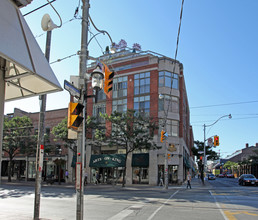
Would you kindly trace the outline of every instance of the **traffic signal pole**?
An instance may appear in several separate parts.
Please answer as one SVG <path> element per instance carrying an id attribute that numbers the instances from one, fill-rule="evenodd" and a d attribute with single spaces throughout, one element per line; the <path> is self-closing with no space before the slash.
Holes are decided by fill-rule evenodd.
<path id="1" fill-rule="evenodd" d="M 76 206 L 76 220 L 83 220 L 84 195 L 84 190 L 83 173 L 85 165 L 85 158 L 86 136 L 86 111 L 87 105 L 86 107 L 87 85 L 87 80 L 85 76 L 87 69 L 88 44 L 88 35 L 89 13 L 90 4 L 89 6 L 89 0 L 82 0 L 82 17 L 81 40 L 80 60 L 79 71 L 79 85 L 81 90 L 81 94 L 80 103 L 84 104 L 83 113 L 83 118 L 82 125 L 79 129 L 78 133 L 77 152 L 76 175 L 76 184 L 76 195 L 77 199 Z"/>
<path id="2" fill-rule="evenodd" d="M 204 123 L 204 156 L 203 160 L 204 168 L 204 172 L 206 172 L 206 165 L 207 161 L 206 156 L 206 127 L 210 127 L 214 125 L 220 120 L 225 117 L 228 117 L 230 120 L 232 117 L 232 115 L 230 114 L 228 115 L 221 116 L 220 118 L 219 118 L 213 123 L 209 125 L 205 125 Z"/>

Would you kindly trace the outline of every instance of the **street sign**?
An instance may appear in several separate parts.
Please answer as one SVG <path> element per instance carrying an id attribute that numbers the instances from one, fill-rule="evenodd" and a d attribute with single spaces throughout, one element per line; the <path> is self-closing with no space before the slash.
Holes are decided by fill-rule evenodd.
<path id="1" fill-rule="evenodd" d="M 209 137 L 211 138 L 208 138 L 208 146 L 211 147 L 213 146 L 213 138 Z"/>
<path id="2" fill-rule="evenodd" d="M 75 97 L 79 99 L 80 99 L 81 92 L 80 89 L 77 88 L 72 84 L 66 80 L 64 80 L 64 89 L 68 91 L 70 94 L 70 95 Z"/>
<path id="3" fill-rule="evenodd" d="M 203 154 L 205 152 L 203 151 L 198 151 L 198 154 Z"/>
<path id="4" fill-rule="evenodd" d="M 174 144 L 169 144 L 169 146 L 167 150 L 171 152 L 173 152 L 177 150 L 177 149 Z"/>

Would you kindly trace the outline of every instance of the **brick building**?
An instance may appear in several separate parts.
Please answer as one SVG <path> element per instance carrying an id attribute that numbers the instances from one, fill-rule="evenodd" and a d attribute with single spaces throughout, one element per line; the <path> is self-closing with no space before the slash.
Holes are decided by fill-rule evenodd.
<path id="1" fill-rule="evenodd" d="M 98 101 L 96 104 L 93 98 L 87 99 L 87 115 L 98 116 L 99 112 L 110 114 L 115 111 L 124 112 L 128 109 L 132 109 L 141 114 L 145 114 L 159 121 L 159 129 L 155 134 L 154 139 L 158 146 L 163 146 L 158 150 L 154 150 L 138 152 L 134 152 L 128 155 L 127 166 L 126 184 L 144 184 L 157 185 L 160 179 L 160 175 L 164 176 L 165 152 L 165 145 L 160 143 L 160 135 L 165 118 L 166 124 L 165 129 L 168 135 L 167 144 L 173 146 L 170 159 L 168 159 L 168 171 L 169 183 L 181 184 L 186 178 L 187 170 L 194 172 L 194 163 L 191 148 L 194 142 L 192 126 L 190 124 L 190 114 L 183 69 L 183 65 L 179 62 L 152 52 L 147 53 L 125 50 L 112 54 L 106 54 L 98 58 L 108 65 L 110 69 L 115 71 L 115 76 L 113 82 L 113 89 L 109 98 L 101 90 L 98 95 Z M 118 146 L 109 147 L 105 146 L 93 147 L 89 144 L 91 136 L 87 134 L 86 147 L 86 171 L 88 175 L 88 179 L 91 183 L 95 177 L 97 171 L 101 177 L 100 181 L 104 183 L 118 182 L 122 182 L 123 165 L 122 164 L 125 151 Z M 50 142 L 61 149 L 61 154 L 45 155 L 44 160 L 44 168 L 46 175 L 52 172 L 57 176 L 59 172 L 58 168 L 53 161 L 57 158 L 63 158 L 66 162 L 62 167 L 62 179 L 64 174 L 63 170 L 68 169 L 70 175 L 69 180 L 73 180 L 74 170 L 71 166 L 73 158 L 73 153 L 63 146 L 63 142 L 55 142 L 50 132 L 52 128 L 62 121 L 67 115 L 67 109 L 68 108 L 46 111 L 45 122 L 46 133 L 50 135 Z M 31 179 L 35 178 L 35 157 L 26 157 L 21 155 L 14 160 L 21 161 L 22 165 L 27 172 L 23 174 L 26 178 Z M 39 113 L 28 113 L 15 108 L 13 115 L 12 113 L 7 116 L 12 117 L 26 115 L 32 119 L 35 130 L 38 130 Z M 88 70 L 90 74 L 95 68 L 97 63 L 92 63 Z M 88 95 L 92 94 L 91 82 L 89 80 L 88 85 Z M 78 77 L 71 77 L 71 81 L 76 85 Z M 101 124 L 106 122 L 100 119 Z M 3 160 L 8 160 L 4 156 Z"/>
<path id="2" fill-rule="evenodd" d="M 61 141 L 54 141 L 54 137 L 51 133 L 52 128 L 60 123 L 67 115 L 67 108 L 55 110 L 46 111 L 45 116 L 45 133 L 48 138 L 46 145 L 51 146 L 51 150 L 48 154 L 45 150 L 44 158 L 43 169 L 42 177 L 46 176 L 50 174 L 53 174 L 57 180 L 59 173 L 59 167 L 53 162 L 57 159 L 63 159 L 65 162 L 60 169 L 61 180 L 65 180 L 64 179 L 65 170 L 68 169 L 70 176 L 70 181 L 72 177 L 72 170 L 71 165 L 73 154 L 68 148 L 64 147 L 64 143 Z M 35 156 L 31 156 L 19 154 L 14 158 L 13 169 L 13 178 L 24 178 L 30 180 L 34 180 L 36 175 L 35 166 L 36 161 Z M 29 117 L 32 121 L 34 129 L 34 134 L 38 134 L 39 112 L 31 113 L 23 111 L 19 109 L 15 108 L 13 113 L 5 115 L 10 118 L 19 116 L 20 117 L 25 116 Z M 9 159 L 5 153 L 3 154 L 2 169 L 2 176 L 7 176 L 7 168 Z"/>
<path id="3" fill-rule="evenodd" d="M 131 184 L 144 183 L 152 185 L 158 184 L 160 175 L 164 175 L 165 150 L 165 146 L 160 143 L 160 135 L 165 117 L 166 121 L 165 129 L 168 134 L 168 144 L 174 145 L 172 156 L 168 161 L 168 169 L 169 183 L 175 183 L 180 184 L 185 180 L 187 171 L 193 171 L 193 158 L 191 150 L 194 141 L 192 128 L 190 124 L 190 114 L 182 64 L 172 59 L 153 52 L 139 52 L 123 50 L 114 54 L 106 54 L 98 58 L 110 67 L 110 69 L 115 71 L 115 76 L 113 82 L 113 89 L 109 98 L 101 90 L 98 96 L 98 102 L 95 104 L 93 99 L 87 99 L 87 115 L 98 116 L 98 112 L 110 114 L 115 111 L 124 112 L 128 109 L 133 109 L 139 113 L 148 115 L 154 118 L 158 119 L 160 126 L 154 138 L 158 145 L 163 147 L 158 150 L 151 150 L 147 152 L 133 152 L 127 161 L 127 167 L 126 184 Z M 112 164 L 112 158 L 120 158 L 126 152 L 118 146 L 109 147 L 103 146 L 96 148 L 86 145 L 86 169 L 90 180 L 92 181 L 96 173 L 100 173 L 102 182 L 121 181 L 123 167 L 116 164 Z M 88 71 L 90 74 L 94 69 L 97 63 L 92 63 Z M 92 93 L 91 82 L 88 82 L 88 95 Z M 76 79 L 71 76 L 71 80 L 76 86 Z M 102 163 L 96 163 L 96 161 L 102 161 Z M 136 161 L 142 161 L 138 164 Z"/>

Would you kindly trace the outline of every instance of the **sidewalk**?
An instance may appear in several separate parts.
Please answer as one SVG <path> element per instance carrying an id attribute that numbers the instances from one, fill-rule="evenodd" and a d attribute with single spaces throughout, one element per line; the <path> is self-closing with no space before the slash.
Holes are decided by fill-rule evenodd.
<path id="1" fill-rule="evenodd" d="M 97 184 L 99 185 L 91 184 L 87 184 L 87 185 L 83 187 L 87 190 L 88 189 L 96 189 L 100 190 L 100 189 L 104 190 L 107 189 L 128 190 L 157 190 L 164 189 L 164 186 L 159 186 L 155 185 L 155 186 L 151 185 L 141 184 L 134 184 L 130 185 L 126 184 L 123 188 L 121 184 L 112 185 L 110 184 Z M 1 185 L 18 186 L 26 186 L 35 187 L 35 182 L 33 181 L 20 181 L 14 180 L 11 182 L 6 181 L 8 180 L 3 180 L 2 179 L 0 187 Z M 41 184 L 42 188 L 49 187 L 70 188 L 75 189 L 75 183 L 68 183 L 62 182 L 61 182 L 60 186 L 57 181 L 55 183 L 51 185 L 44 182 Z M 196 178 L 192 178 L 191 184 L 192 188 L 205 188 L 210 187 L 209 181 L 205 180 L 204 181 L 204 186 L 202 183 L 201 179 Z M 182 185 L 169 185 L 168 188 L 171 189 L 186 188 L 187 182 L 186 180 Z"/>

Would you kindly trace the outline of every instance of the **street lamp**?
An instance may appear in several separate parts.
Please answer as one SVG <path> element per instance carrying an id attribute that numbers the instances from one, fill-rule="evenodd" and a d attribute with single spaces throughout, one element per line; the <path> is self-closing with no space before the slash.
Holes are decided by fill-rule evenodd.
<path id="1" fill-rule="evenodd" d="M 225 117 L 228 117 L 230 120 L 232 117 L 232 115 L 230 114 L 228 115 L 221 116 L 220 118 L 219 118 L 213 123 L 209 125 L 205 125 L 204 123 L 204 169 L 206 172 L 206 162 L 207 164 L 206 155 L 206 143 L 205 145 L 206 141 L 206 127 L 210 127 L 214 125 L 221 119 Z"/>

